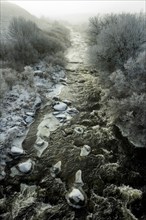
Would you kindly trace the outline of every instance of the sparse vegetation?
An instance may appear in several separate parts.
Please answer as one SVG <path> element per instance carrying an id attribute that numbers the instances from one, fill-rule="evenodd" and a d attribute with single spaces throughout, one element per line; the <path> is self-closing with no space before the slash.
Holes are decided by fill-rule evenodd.
<path id="1" fill-rule="evenodd" d="M 65 50 L 69 45 L 69 34 L 68 30 L 64 27 L 60 26 L 58 23 L 53 25 L 54 27 L 47 32 L 46 30 L 45 32 L 38 28 L 38 27 L 34 22 L 25 20 L 24 18 L 19 17 L 17 18 L 13 18 L 11 22 L 10 23 L 8 30 L 8 36 L 7 41 L 1 43 L 0 48 L 1 46 L 0 58 L 5 61 L 9 61 L 9 63 L 13 68 L 17 69 L 21 66 L 22 68 L 23 66 L 32 64 L 36 62 L 40 59 L 44 59 L 46 56 L 49 57 L 52 62 L 55 60 L 55 65 L 57 62 L 62 65 L 65 63 L 60 61 L 62 58 L 64 61 L 64 55 L 63 53 Z M 61 54 L 61 56 L 58 56 L 58 53 Z M 56 60 L 56 56 L 57 54 L 57 58 Z"/>
<path id="2" fill-rule="evenodd" d="M 121 14 L 119 15 L 108 15 L 104 17 L 95 17 L 90 19 L 89 38 L 89 46 L 90 44 L 89 56 L 90 62 L 100 70 L 100 81 L 104 90 L 102 98 L 105 108 L 105 110 L 109 116 L 120 129 L 123 135 L 128 137 L 133 144 L 138 147 L 144 147 L 146 143 L 146 138 L 145 134 L 146 130 L 146 111 L 145 113 L 146 99 L 145 91 L 146 85 L 146 67 L 145 50 L 146 44 L 145 39 L 146 33 L 144 23 L 145 25 L 145 16 L 142 14 Z"/>

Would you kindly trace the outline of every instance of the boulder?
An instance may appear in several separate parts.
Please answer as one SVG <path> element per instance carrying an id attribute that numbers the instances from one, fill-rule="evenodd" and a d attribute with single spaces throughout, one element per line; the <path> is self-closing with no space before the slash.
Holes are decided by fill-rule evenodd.
<path id="1" fill-rule="evenodd" d="M 25 121 L 26 123 L 30 123 L 34 120 L 33 117 L 29 116 L 27 117 L 26 117 Z"/>
<path id="2" fill-rule="evenodd" d="M 85 195 L 84 195 L 83 191 L 77 188 L 74 188 L 74 186 L 68 194 L 67 192 L 66 199 L 69 205 L 73 207 L 78 209 L 84 207 L 86 203 Z"/>
<path id="3" fill-rule="evenodd" d="M 50 170 L 52 177 L 56 177 L 56 175 L 58 175 L 61 171 L 61 164 L 62 164 L 60 160 L 59 163 L 58 161 L 55 165 L 54 164 Z"/>
<path id="4" fill-rule="evenodd" d="M 38 137 L 35 143 L 37 146 L 41 146 L 44 145 L 44 140 L 40 137 Z"/>
<path id="5" fill-rule="evenodd" d="M 76 114 L 80 112 L 75 108 L 68 108 L 67 111 L 68 114 Z"/>
<path id="6" fill-rule="evenodd" d="M 18 163 L 18 168 L 20 172 L 25 173 L 29 173 L 31 171 L 32 167 L 32 162 L 30 159 L 26 161 L 19 164 Z"/>
<path id="7" fill-rule="evenodd" d="M 82 171 L 80 170 L 78 170 L 75 175 L 75 180 L 74 185 L 81 186 L 85 185 L 84 184 L 82 180 Z"/>
<path id="8" fill-rule="evenodd" d="M 24 154 L 24 150 L 23 149 L 16 146 L 12 146 L 11 151 L 10 153 L 15 156 L 16 154 L 16 156 L 23 155 Z"/>
<path id="9" fill-rule="evenodd" d="M 34 108 L 36 109 L 40 108 L 42 101 L 40 97 L 38 96 L 37 96 L 35 101 L 34 104 Z"/>
<path id="10" fill-rule="evenodd" d="M 35 115 L 35 113 L 33 112 L 26 112 L 26 115 L 29 116 L 34 117 Z"/>
<path id="11" fill-rule="evenodd" d="M 54 108 L 53 106 L 54 110 L 59 111 L 65 111 L 67 108 L 67 104 L 66 104 L 62 102 L 59 103 L 55 105 L 54 104 Z"/>
<path id="12" fill-rule="evenodd" d="M 83 157 L 89 155 L 91 151 L 91 147 L 87 145 L 84 145 L 81 149 L 80 156 Z"/>

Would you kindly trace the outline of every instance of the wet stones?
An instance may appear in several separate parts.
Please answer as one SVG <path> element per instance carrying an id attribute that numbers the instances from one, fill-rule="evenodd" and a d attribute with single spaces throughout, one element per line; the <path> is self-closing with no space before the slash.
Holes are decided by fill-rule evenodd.
<path id="1" fill-rule="evenodd" d="M 42 101 L 40 97 L 38 96 L 37 96 L 35 101 L 34 104 L 34 109 L 39 109 L 41 106 Z"/>
<path id="2" fill-rule="evenodd" d="M 35 144 L 40 147 L 43 145 L 44 145 L 44 141 L 45 140 L 41 139 L 41 137 L 38 137 Z"/>
<path id="3" fill-rule="evenodd" d="M 76 114 L 80 112 L 75 108 L 68 108 L 67 111 L 68 114 Z"/>
<path id="4" fill-rule="evenodd" d="M 82 171 L 80 170 L 78 170 L 75 175 L 75 180 L 73 186 L 66 195 L 66 199 L 68 204 L 73 207 L 79 209 L 85 206 L 87 202 L 87 197 L 85 193 L 82 188 L 82 187 L 84 184 L 82 180 Z"/>
<path id="5" fill-rule="evenodd" d="M 75 133 L 79 134 L 83 134 L 84 133 L 84 129 L 81 127 L 75 127 L 74 129 Z"/>
<path id="6" fill-rule="evenodd" d="M 89 155 L 91 151 L 91 147 L 87 145 L 84 145 L 81 149 L 80 156 L 83 157 L 88 156 Z"/>
<path id="7" fill-rule="evenodd" d="M 10 153 L 12 156 L 20 156 L 24 154 L 24 150 L 21 148 L 16 146 L 12 146 Z"/>
<path id="8" fill-rule="evenodd" d="M 68 104 L 66 105 L 71 105 L 71 101 L 66 99 L 62 101 L 64 102 L 62 103 Z"/>
<path id="9" fill-rule="evenodd" d="M 31 160 L 30 159 L 26 161 L 19 164 L 18 163 L 18 168 L 20 172 L 25 173 L 25 174 L 30 172 L 32 168 L 32 164 L 33 165 Z"/>
<path id="10" fill-rule="evenodd" d="M 41 157 L 41 156 L 44 151 L 48 146 L 48 142 L 43 140 L 41 137 L 38 137 L 35 143 L 34 147 L 37 151 L 37 156 L 40 157 Z"/>
<path id="11" fill-rule="evenodd" d="M 56 177 L 61 171 L 61 164 L 62 164 L 60 160 L 59 162 L 58 162 L 50 168 L 51 175 L 52 177 Z"/>
<path id="12" fill-rule="evenodd" d="M 29 116 L 27 116 L 25 120 L 25 122 L 29 124 L 33 122 L 34 118 L 33 120 L 33 117 Z"/>
<path id="13" fill-rule="evenodd" d="M 35 112 L 26 112 L 26 115 L 29 116 L 34 117 L 35 116 Z"/>
<path id="14" fill-rule="evenodd" d="M 86 202 L 85 203 L 85 198 L 84 194 L 81 189 L 73 188 L 70 190 L 71 191 L 67 193 L 66 198 L 67 201 L 69 205 L 75 208 L 79 209 L 85 206 Z"/>
<path id="15" fill-rule="evenodd" d="M 0 181 L 4 179 L 6 175 L 5 171 L 3 169 L 0 173 Z"/>
<path id="16" fill-rule="evenodd" d="M 53 110 L 60 111 L 65 111 L 67 108 L 67 104 L 66 104 L 62 102 L 57 103 L 59 104 L 55 104 L 53 108 L 55 109 Z"/>
<path id="17" fill-rule="evenodd" d="M 74 185 L 79 186 L 83 186 L 84 184 L 82 180 L 82 171 L 80 170 L 78 170 L 75 175 L 75 180 Z"/>

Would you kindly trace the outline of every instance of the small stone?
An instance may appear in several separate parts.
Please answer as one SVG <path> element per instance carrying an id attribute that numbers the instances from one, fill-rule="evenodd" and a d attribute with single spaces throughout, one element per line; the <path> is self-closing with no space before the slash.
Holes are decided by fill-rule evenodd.
<path id="1" fill-rule="evenodd" d="M 0 180 L 3 180 L 6 176 L 6 174 L 4 170 L 0 173 Z"/>
<path id="2" fill-rule="evenodd" d="M 34 107 L 37 109 L 41 107 L 42 100 L 41 99 L 39 96 L 37 96 L 34 104 Z"/>
<path id="3" fill-rule="evenodd" d="M 27 118 L 26 116 L 25 122 L 27 123 L 31 123 L 34 119 L 30 116 L 28 116 Z"/>
<path id="4" fill-rule="evenodd" d="M 65 111 L 67 109 L 67 105 L 65 103 L 61 102 L 59 103 L 55 105 L 54 104 L 54 108 L 53 106 L 54 110 L 61 111 Z"/>
<path id="5" fill-rule="evenodd" d="M 40 137 L 38 137 L 35 143 L 36 143 L 37 146 L 42 146 L 44 144 L 44 140 Z"/>
<path id="6" fill-rule="evenodd" d="M 81 192 L 81 190 L 76 188 L 72 188 L 71 192 L 67 193 L 66 198 L 69 205 L 73 207 L 78 209 L 84 207 L 86 203 L 85 198 L 83 192 Z"/>
<path id="7" fill-rule="evenodd" d="M 84 79 L 80 79 L 79 81 L 78 79 L 78 83 L 84 83 L 86 81 Z"/>
<path id="8" fill-rule="evenodd" d="M 66 99 L 67 100 L 63 100 L 64 103 L 68 105 L 71 105 L 71 101 Z"/>
<path id="9" fill-rule="evenodd" d="M 18 165 L 19 171 L 23 173 L 27 173 L 31 171 L 32 167 L 32 163 L 30 159 L 26 161 L 22 163 L 21 163 Z"/>
<path id="10" fill-rule="evenodd" d="M 80 157 L 81 155 L 81 157 L 86 156 L 88 156 L 89 155 L 91 151 L 91 147 L 87 145 L 84 145 L 81 149 Z"/>
<path id="11" fill-rule="evenodd" d="M 59 101 L 59 97 L 55 96 L 54 95 L 52 99 L 55 101 Z"/>
<path id="12" fill-rule="evenodd" d="M 62 82 L 66 83 L 67 79 L 63 78 L 60 78 L 59 81 Z"/>
<path id="13" fill-rule="evenodd" d="M 11 154 L 14 155 L 20 155 L 24 154 L 24 150 L 21 148 L 14 146 L 11 148 Z"/>
<path id="14" fill-rule="evenodd" d="M 77 127 L 73 130 L 78 134 L 83 134 L 84 132 L 84 131 L 82 127 Z"/>
<path id="15" fill-rule="evenodd" d="M 56 118 L 61 119 L 66 119 L 66 115 L 64 114 L 59 114 L 55 116 Z"/>
<path id="16" fill-rule="evenodd" d="M 29 116 L 34 117 L 35 115 L 35 113 L 33 112 L 26 112 L 26 115 Z"/>
<path id="17" fill-rule="evenodd" d="M 75 175 L 75 183 L 74 184 L 79 186 L 83 186 L 84 184 L 82 180 L 82 171 L 80 170 L 78 170 Z"/>
<path id="18" fill-rule="evenodd" d="M 34 73 L 34 75 L 38 75 L 38 77 L 41 73 L 42 74 L 44 73 L 40 70 L 35 70 Z"/>
<path id="19" fill-rule="evenodd" d="M 68 114 L 76 114 L 80 112 L 75 108 L 68 108 L 67 111 Z"/>
<path id="20" fill-rule="evenodd" d="M 52 177 L 56 177 L 56 175 L 58 175 L 60 173 L 61 169 L 61 161 L 58 162 L 54 165 L 53 165 L 51 169 L 50 169 Z"/>
<path id="21" fill-rule="evenodd" d="M 58 111 L 56 111 L 51 114 L 56 115 L 57 115 L 61 113 Z"/>

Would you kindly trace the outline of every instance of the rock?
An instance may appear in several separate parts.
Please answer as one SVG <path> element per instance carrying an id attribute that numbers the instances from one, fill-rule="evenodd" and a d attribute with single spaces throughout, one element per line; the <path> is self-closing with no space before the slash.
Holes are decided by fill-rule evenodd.
<path id="1" fill-rule="evenodd" d="M 35 143 L 37 146 L 41 146 L 44 145 L 44 140 L 40 137 L 38 137 Z"/>
<path id="2" fill-rule="evenodd" d="M 38 128 L 37 136 L 39 136 L 43 138 L 46 137 L 47 139 L 50 135 L 50 131 L 48 126 L 47 128 L 47 124 L 46 126 L 42 127 L 44 126 Z"/>
<path id="3" fill-rule="evenodd" d="M 67 111 L 68 114 L 76 114 L 80 112 L 75 108 L 68 108 Z"/>
<path id="4" fill-rule="evenodd" d="M 1 171 L 0 176 L 0 181 L 4 179 L 6 175 L 5 171 L 3 171 L 5 170 Z"/>
<path id="5" fill-rule="evenodd" d="M 37 96 L 35 101 L 34 104 L 34 108 L 37 109 L 41 107 L 42 100 L 41 99 L 39 96 Z"/>
<path id="6" fill-rule="evenodd" d="M 14 146 L 11 148 L 11 154 L 15 156 L 23 155 L 24 154 L 24 150 L 21 148 Z"/>
<path id="7" fill-rule="evenodd" d="M 55 117 L 59 119 L 66 119 L 66 115 L 64 114 L 57 114 Z"/>
<path id="8" fill-rule="evenodd" d="M 67 109 L 67 105 L 65 103 L 61 102 L 59 103 L 55 105 L 54 104 L 54 108 L 53 106 L 54 110 L 61 111 L 65 111 Z"/>
<path id="9" fill-rule="evenodd" d="M 51 114 L 56 115 L 60 114 L 60 112 L 56 111 Z"/>
<path id="10" fill-rule="evenodd" d="M 65 83 L 66 83 L 67 79 L 63 78 L 60 78 L 59 81 Z"/>
<path id="11" fill-rule="evenodd" d="M 74 185 L 81 186 L 85 185 L 84 184 L 82 180 L 82 171 L 80 170 L 78 170 L 75 175 L 75 180 Z"/>
<path id="12" fill-rule="evenodd" d="M 89 155 L 91 151 L 91 147 L 87 145 L 84 145 L 81 149 L 81 151 L 80 156 L 83 157 Z"/>
<path id="13" fill-rule="evenodd" d="M 84 132 L 83 128 L 81 127 L 78 127 L 74 128 L 74 131 L 78 134 L 83 134 Z"/>
<path id="14" fill-rule="evenodd" d="M 56 177 L 56 175 L 58 175 L 60 173 L 61 169 L 61 161 L 58 162 L 54 165 L 53 165 L 51 169 L 50 169 L 52 177 Z"/>
<path id="15" fill-rule="evenodd" d="M 55 96 L 54 95 L 52 99 L 55 101 L 59 101 L 59 97 Z"/>
<path id="16" fill-rule="evenodd" d="M 78 80 L 78 83 L 84 83 L 85 81 L 85 79 L 82 79 Z"/>
<path id="17" fill-rule="evenodd" d="M 67 86 L 67 83 L 66 82 L 62 82 L 62 85 Z"/>
<path id="18" fill-rule="evenodd" d="M 66 99 L 67 100 L 63 100 L 64 103 L 68 105 L 71 105 L 71 101 Z"/>
<path id="19" fill-rule="evenodd" d="M 48 146 L 48 142 L 43 140 L 39 137 L 38 138 L 37 137 L 38 141 L 37 140 L 34 146 L 34 147 L 37 151 L 37 156 L 40 157 L 41 157 L 41 156 L 44 151 Z"/>
<path id="20" fill-rule="evenodd" d="M 27 173 L 31 171 L 32 167 L 32 162 L 30 159 L 26 161 L 19 164 L 18 165 L 19 171 L 23 173 Z"/>
<path id="21" fill-rule="evenodd" d="M 42 76 L 43 72 L 42 70 L 35 70 L 34 73 L 35 76 Z"/>
<path id="22" fill-rule="evenodd" d="M 30 123 L 34 120 L 33 117 L 29 116 L 27 117 L 26 117 L 25 121 L 26 123 Z"/>
<path id="23" fill-rule="evenodd" d="M 84 207 L 86 203 L 85 195 L 84 194 L 82 190 L 80 189 L 74 188 L 74 186 L 68 194 L 67 192 L 66 199 L 69 205 L 73 207 L 78 209 Z"/>
<path id="24" fill-rule="evenodd" d="M 35 113 L 33 112 L 26 112 L 26 115 L 29 116 L 34 117 L 35 115 Z"/>

